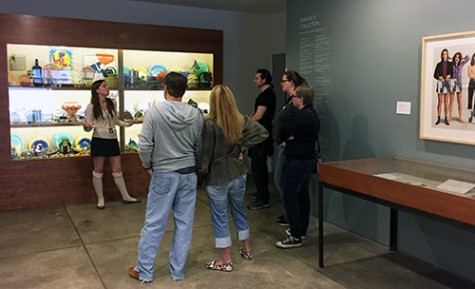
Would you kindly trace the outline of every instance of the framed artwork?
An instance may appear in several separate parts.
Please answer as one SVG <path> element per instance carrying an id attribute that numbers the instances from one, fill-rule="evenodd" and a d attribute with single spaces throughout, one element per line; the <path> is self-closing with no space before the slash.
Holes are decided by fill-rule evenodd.
<path id="1" fill-rule="evenodd" d="M 475 144 L 475 114 L 474 110 L 475 96 L 475 31 L 466 32 L 432 36 L 422 37 L 422 46 L 421 82 L 420 113 L 420 138 L 425 139 L 468 144 Z"/>

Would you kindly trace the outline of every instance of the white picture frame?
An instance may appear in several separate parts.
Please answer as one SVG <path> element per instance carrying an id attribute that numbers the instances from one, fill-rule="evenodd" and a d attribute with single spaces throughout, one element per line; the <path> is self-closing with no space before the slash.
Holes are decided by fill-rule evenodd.
<path id="1" fill-rule="evenodd" d="M 468 110 L 469 92 L 469 86 L 470 80 L 468 76 L 468 70 L 471 65 L 472 60 L 475 61 L 475 31 L 456 33 L 422 37 L 421 76 L 420 115 L 420 125 L 419 138 L 424 139 L 475 145 L 475 117 L 472 116 L 473 108 L 475 104 L 475 91 L 473 92 L 472 103 L 472 110 Z M 436 124 L 438 119 L 439 94 L 436 90 L 439 81 L 433 77 L 438 63 L 441 62 L 442 52 L 445 48 L 448 50 L 449 61 L 453 66 L 452 59 L 456 52 L 461 52 L 463 61 L 468 56 L 468 60 L 461 68 L 461 79 L 459 82 L 461 86 L 461 118 L 459 121 L 458 99 L 459 97 L 457 92 L 455 92 L 442 93 L 442 98 L 440 118 L 440 123 Z M 450 87 L 454 87 L 456 75 L 452 75 L 450 80 L 444 80 Z M 447 114 L 445 111 L 445 98 L 448 98 L 448 103 Z M 450 110 L 450 100 L 453 98 L 451 113 Z M 444 123 L 447 115 L 449 125 Z M 475 64 L 473 68 L 475 72 Z"/>

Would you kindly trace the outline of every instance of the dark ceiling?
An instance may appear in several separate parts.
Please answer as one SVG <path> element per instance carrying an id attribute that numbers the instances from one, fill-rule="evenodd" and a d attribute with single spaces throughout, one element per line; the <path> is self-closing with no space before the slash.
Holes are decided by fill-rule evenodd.
<path id="1" fill-rule="evenodd" d="M 129 1 L 145 2 L 170 5 L 185 6 L 200 8 L 213 9 L 258 14 L 275 14 L 283 12 L 286 10 L 286 0 L 131 0 Z"/>

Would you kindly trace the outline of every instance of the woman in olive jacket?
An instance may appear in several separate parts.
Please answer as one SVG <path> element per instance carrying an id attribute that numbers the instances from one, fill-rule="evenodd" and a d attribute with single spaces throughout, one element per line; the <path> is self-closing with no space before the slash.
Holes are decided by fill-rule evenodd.
<path id="1" fill-rule="evenodd" d="M 198 173 L 199 183 L 204 180 L 210 206 L 215 236 L 215 243 L 220 252 L 220 258 L 206 264 L 207 269 L 231 272 L 233 268 L 230 249 L 231 243 L 228 220 L 227 205 L 228 200 L 237 232 L 238 239 L 242 242 L 242 247 L 237 251 L 244 259 L 249 260 L 253 259 L 249 242 L 250 234 L 249 226 L 245 211 L 244 197 L 246 188 L 246 182 L 248 167 L 243 157 L 249 148 L 265 140 L 268 136 L 267 130 L 258 123 L 241 114 L 238 110 L 233 93 L 227 85 L 217 85 L 212 89 L 210 97 L 210 113 L 205 122 L 198 162 L 199 168 Z"/>

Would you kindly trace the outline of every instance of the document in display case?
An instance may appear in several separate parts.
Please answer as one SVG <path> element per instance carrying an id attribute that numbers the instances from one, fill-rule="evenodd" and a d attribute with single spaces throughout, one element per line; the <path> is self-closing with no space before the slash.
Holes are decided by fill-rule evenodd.
<path id="1" fill-rule="evenodd" d="M 323 229 L 324 223 L 323 201 L 325 188 L 346 194 L 387 206 L 391 209 L 390 216 L 390 249 L 397 250 L 397 210 L 407 210 L 469 225 L 475 227 L 475 171 L 468 169 L 398 157 L 391 157 L 331 162 L 320 164 L 319 179 L 318 203 L 319 209 L 319 266 L 324 267 L 323 249 L 324 243 Z"/>

